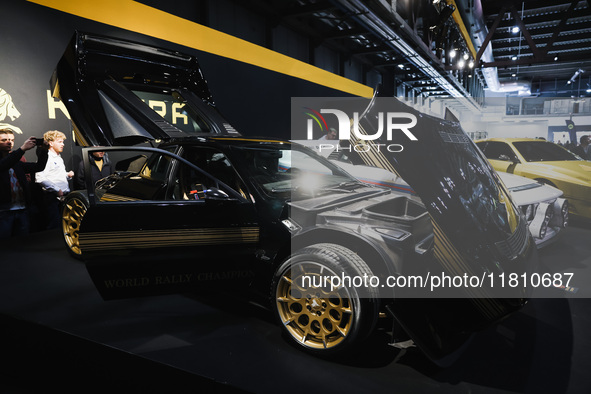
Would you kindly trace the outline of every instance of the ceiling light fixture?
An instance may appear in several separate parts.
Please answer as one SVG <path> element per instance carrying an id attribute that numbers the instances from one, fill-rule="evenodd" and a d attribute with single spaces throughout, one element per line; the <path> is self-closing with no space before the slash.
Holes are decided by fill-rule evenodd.
<path id="1" fill-rule="evenodd" d="M 469 68 L 473 68 L 474 66 L 474 62 L 475 61 L 471 60 L 470 61 L 468 64 Z"/>
<path id="2" fill-rule="evenodd" d="M 465 64 L 465 61 L 462 59 L 460 59 L 457 64 L 459 68 L 464 68 Z"/>
<path id="3" fill-rule="evenodd" d="M 511 57 L 511 60 L 515 61 L 516 59 L 517 61 L 517 55 L 516 57 L 515 55 Z"/>
<path id="4" fill-rule="evenodd" d="M 463 58 L 464 60 L 468 60 L 469 56 L 467 53 L 464 53 Z"/>
<path id="5" fill-rule="evenodd" d="M 454 49 L 453 48 L 450 52 L 449 56 L 451 57 L 449 58 L 453 58 L 451 59 L 455 58 L 456 54 L 456 50 Z"/>
<path id="6" fill-rule="evenodd" d="M 573 75 L 569 81 L 568 82 L 569 84 L 574 82 L 579 75 L 585 72 L 584 70 L 579 68 Z"/>
<path id="7" fill-rule="evenodd" d="M 521 29 L 517 26 L 513 26 L 515 27 L 512 27 L 511 32 L 515 34 L 519 32 L 520 30 Z"/>
<path id="8" fill-rule="evenodd" d="M 385 44 L 400 53 L 404 58 L 408 59 L 409 63 L 421 70 L 423 73 L 452 97 L 456 98 L 464 104 L 481 111 L 481 107 L 460 83 L 449 81 L 410 45 L 405 42 L 400 35 L 396 33 L 390 25 L 384 22 L 360 0 L 348 0 L 340 2 L 350 14 L 355 15 L 355 19 L 362 25 L 380 37 L 387 38 Z"/>

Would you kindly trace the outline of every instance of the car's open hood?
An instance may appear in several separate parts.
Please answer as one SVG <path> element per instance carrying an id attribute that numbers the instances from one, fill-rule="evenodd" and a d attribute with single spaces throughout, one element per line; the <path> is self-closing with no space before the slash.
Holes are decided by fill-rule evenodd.
<path id="1" fill-rule="evenodd" d="M 316 101 L 307 99 L 301 107 L 320 108 L 317 112 L 324 114 L 328 124 L 336 119 L 328 109 L 338 108 L 349 115 L 358 113 L 361 134 L 378 135 L 383 130 L 379 139 L 357 138 L 351 129 L 351 140 L 340 139 L 340 148 L 352 163 L 370 165 L 394 172 L 407 182 L 422 200 L 431 217 L 434 233 L 434 241 L 432 249 L 434 266 L 430 269 L 443 271 L 452 276 L 482 276 L 532 271 L 538 262 L 535 246 L 524 219 L 512 201 L 508 191 L 488 162 L 459 124 L 423 114 L 393 98 L 378 98 L 368 107 L 369 99 L 356 99 Z M 477 312 L 470 321 L 490 322 L 497 320 L 519 307 L 522 298 L 527 298 L 527 289 L 515 288 L 505 292 L 499 287 L 489 288 L 468 286 L 465 290 L 467 299 Z M 415 327 L 407 327 L 435 356 L 447 353 L 444 349 L 438 349 L 437 341 L 418 323 Z M 416 118 L 416 124 L 409 129 L 417 140 L 411 140 L 407 134 L 398 129 L 387 135 L 387 126 L 381 125 L 388 113 L 398 113 L 394 123 L 410 124 L 409 119 Z M 429 323 L 443 335 L 447 319 L 443 313 L 438 322 Z M 415 318 L 402 318 L 405 322 L 421 321 Z M 406 315 L 408 308 L 401 308 L 398 312 Z M 334 140 L 321 143 L 333 144 Z M 339 131 L 344 128 L 339 123 Z"/>
<path id="2" fill-rule="evenodd" d="M 160 140 L 191 135 L 237 133 L 221 116 L 216 110 L 206 82 L 195 57 L 177 52 L 126 41 L 77 32 L 67 47 L 53 74 L 50 84 L 54 97 L 62 99 L 72 119 L 77 142 L 84 146 L 130 145 L 151 140 Z"/>
<path id="3" fill-rule="evenodd" d="M 379 126 L 379 113 L 393 112 L 413 115 L 417 121 L 415 126 L 409 129 L 417 140 L 411 140 L 409 136 L 399 130 L 394 130 L 388 140 L 378 140 L 385 145 L 379 152 L 364 156 L 366 163 L 381 167 L 389 166 L 409 184 L 423 201 L 432 218 L 435 232 L 435 256 L 447 270 L 458 273 L 468 271 L 468 273 L 491 272 L 506 269 L 513 271 L 518 261 L 525 263 L 522 259 L 529 247 L 526 224 L 497 174 L 473 142 L 456 122 L 451 122 L 423 114 L 393 98 L 378 100 L 367 110 L 359 125 L 369 134 L 374 134 Z M 391 152 L 383 148 L 398 143 L 400 152 Z"/>
<path id="4" fill-rule="evenodd" d="M 369 137 L 358 138 L 352 126 L 349 139 L 331 140 L 317 141 L 326 145 L 340 144 L 339 150 L 346 153 L 347 159 L 353 164 L 363 164 L 388 170 L 400 176 L 420 197 L 429 211 L 437 231 L 441 232 L 463 259 L 478 261 L 483 268 L 491 262 L 497 267 L 496 261 L 512 261 L 521 254 L 526 245 L 525 238 L 515 244 L 519 250 L 507 249 L 499 255 L 496 247 L 494 251 L 488 249 L 500 242 L 505 241 L 518 231 L 526 232 L 522 225 L 519 212 L 497 174 L 473 142 L 457 123 L 426 115 L 406 105 L 394 98 L 349 98 L 345 99 L 313 99 L 311 107 L 317 105 L 324 116 L 329 124 L 333 119 L 334 107 L 347 114 L 354 127 L 353 114 L 358 113 L 360 133 Z M 408 124 L 407 132 L 402 131 L 403 127 L 395 128 L 387 134 L 387 113 L 395 113 L 393 124 Z M 480 248 L 487 249 L 486 253 L 475 253 Z M 339 133 L 343 127 L 339 119 Z"/>

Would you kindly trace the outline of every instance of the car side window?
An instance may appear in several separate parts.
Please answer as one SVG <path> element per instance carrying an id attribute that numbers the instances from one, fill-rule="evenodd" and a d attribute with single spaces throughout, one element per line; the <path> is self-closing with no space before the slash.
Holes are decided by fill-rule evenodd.
<path id="1" fill-rule="evenodd" d="M 187 147 L 184 156 L 187 160 L 230 187 L 235 191 L 239 193 L 246 198 L 247 194 L 246 187 L 230 161 L 224 153 L 212 148 L 191 147 Z M 215 185 L 206 185 L 209 186 L 217 186 Z"/>
<path id="2" fill-rule="evenodd" d="M 145 164 L 140 173 L 142 177 L 156 181 L 165 181 L 168 173 L 168 169 L 171 163 L 171 157 L 167 155 L 159 154 L 153 154 L 148 160 Z"/>
<path id="3" fill-rule="evenodd" d="M 484 153 L 486 152 L 486 148 L 487 142 L 485 141 L 481 141 L 483 142 L 476 142 L 477 147 Z"/>
<path id="4" fill-rule="evenodd" d="M 109 156 L 117 171 L 110 177 L 106 178 L 96 189 L 96 195 L 100 202 L 112 202 L 155 201 L 167 199 L 168 179 L 171 167 L 175 160 L 167 154 L 161 152 L 145 151 L 138 151 L 114 150 L 109 152 Z"/>
<path id="5" fill-rule="evenodd" d="M 515 155 L 511 149 L 506 143 L 502 142 L 489 141 L 486 146 L 484 153 L 488 159 L 506 161 L 512 161 Z M 482 149 L 480 145 L 478 146 Z"/>
<path id="6" fill-rule="evenodd" d="M 212 181 L 208 180 L 206 176 L 198 171 L 194 168 L 182 162 L 179 162 L 177 170 L 173 179 L 173 186 L 171 190 L 171 199 L 176 200 L 203 200 L 205 197 L 205 192 L 209 186 L 214 186 Z"/>

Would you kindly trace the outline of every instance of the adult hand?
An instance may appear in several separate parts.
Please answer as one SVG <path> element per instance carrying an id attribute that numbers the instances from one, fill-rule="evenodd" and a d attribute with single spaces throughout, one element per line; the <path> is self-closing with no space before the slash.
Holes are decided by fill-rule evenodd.
<path id="1" fill-rule="evenodd" d="M 29 137 L 23 144 L 21 147 L 22 150 L 25 151 L 29 150 L 35 147 L 36 145 L 36 138 L 34 137 Z"/>
<path id="2" fill-rule="evenodd" d="M 70 178 L 74 177 L 74 173 L 73 171 L 69 171 L 67 174 L 68 177 Z"/>

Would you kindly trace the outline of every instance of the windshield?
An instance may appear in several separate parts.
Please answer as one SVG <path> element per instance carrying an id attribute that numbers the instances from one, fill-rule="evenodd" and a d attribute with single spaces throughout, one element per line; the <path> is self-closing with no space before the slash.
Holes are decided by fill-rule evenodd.
<path id="1" fill-rule="evenodd" d="M 312 197 L 329 192 L 347 192 L 356 187 L 364 185 L 336 166 L 308 149 L 283 144 L 275 145 L 251 147 L 240 147 L 241 156 L 252 181 L 263 190 L 265 194 L 275 197 L 288 198 L 293 197 L 295 192 L 300 198 Z"/>
<path id="2" fill-rule="evenodd" d="M 569 151 L 553 143 L 541 141 L 523 141 L 519 142 L 513 142 L 514 146 L 524 158 L 528 162 L 555 161 L 569 161 L 580 160 L 578 157 Z"/>

